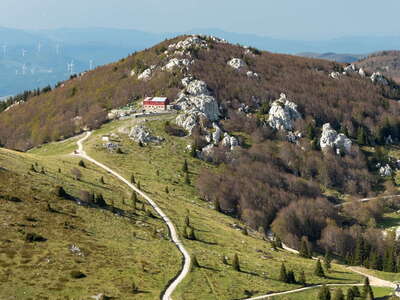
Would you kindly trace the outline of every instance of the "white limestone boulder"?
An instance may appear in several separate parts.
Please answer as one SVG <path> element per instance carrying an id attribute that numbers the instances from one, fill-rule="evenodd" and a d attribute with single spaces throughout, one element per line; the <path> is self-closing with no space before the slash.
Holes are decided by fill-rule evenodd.
<path id="1" fill-rule="evenodd" d="M 198 80 L 193 80 L 188 84 L 187 85 L 186 90 L 189 94 L 194 96 L 201 95 L 210 95 L 210 92 L 207 85 L 204 81 Z"/>
<path id="2" fill-rule="evenodd" d="M 246 67 L 246 64 L 242 59 L 238 58 L 233 58 L 226 63 L 231 67 L 236 70 L 240 70 L 241 68 Z"/>
<path id="3" fill-rule="evenodd" d="M 384 166 L 380 167 L 379 172 L 380 176 L 384 177 L 391 176 L 393 172 L 392 168 L 387 164 Z"/>
<path id="4" fill-rule="evenodd" d="M 271 127 L 277 130 L 284 130 L 289 131 L 293 130 L 295 120 L 302 118 L 300 113 L 298 112 L 297 107 L 295 103 L 288 100 L 285 94 L 281 94 L 280 99 L 274 101 L 272 104 L 269 112 L 268 123 Z"/>
<path id="5" fill-rule="evenodd" d="M 331 127 L 330 123 L 327 123 L 323 125 L 322 132 L 320 140 L 320 146 L 322 150 L 329 148 L 339 150 L 339 155 L 341 150 L 348 154 L 351 150 L 352 142 L 346 135 L 341 133 L 339 134 Z"/>
<path id="6" fill-rule="evenodd" d="M 149 130 L 149 129 L 142 125 L 137 125 L 131 129 L 130 134 L 129 132 L 129 137 L 135 141 L 135 142 L 144 144 L 145 145 L 151 143 L 161 143 L 163 140 L 163 138 L 155 136 L 152 136 Z"/>
<path id="7" fill-rule="evenodd" d="M 185 59 L 172 58 L 162 69 L 162 70 L 171 71 L 175 68 L 178 67 L 187 67 L 193 62 L 188 59 L 185 58 Z"/>
<path id="8" fill-rule="evenodd" d="M 156 69 L 156 65 L 151 65 L 153 66 L 149 66 L 151 67 L 145 70 L 140 74 L 138 75 L 138 79 L 141 80 L 146 81 L 150 79 L 152 75 L 154 70 Z"/>

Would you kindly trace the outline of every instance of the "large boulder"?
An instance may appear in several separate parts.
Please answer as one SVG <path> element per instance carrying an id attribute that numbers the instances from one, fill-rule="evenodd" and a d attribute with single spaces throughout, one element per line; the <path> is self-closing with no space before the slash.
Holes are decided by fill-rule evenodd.
<path id="1" fill-rule="evenodd" d="M 351 150 L 352 143 L 350 139 L 345 135 L 341 133 L 339 134 L 331 127 L 330 123 L 327 123 L 323 125 L 322 132 L 320 140 L 320 146 L 322 150 L 329 148 L 334 148 L 339 154 L 341 150 L 345 151 L 345 153 L 349 153 Z"/>
<path id="2" fill-rule="evenodd" d="M 239 70 L 244 67 L 246 66 L 246 64 L 242 59 L 236 58 L 231 58 L 233 59 L 229 60 L 227 64 L 231 67 L 237 70 Z"/>
<path id="3" fill-rule="evenodd" d="M 214 143 L 214 144 L 218 144 L 221 140 L 223 132 L 219 126 L 217 124 L 213 123 L 214 132 L 212 134 L 212 139 Z"/>
<path id="4" fill-rule="evenodd" d="M 129 137 L 131 138 L 136 142 L 141 143 L 145 145 L 151 143 L 161 143 L 163 140 L 163 138 L 154 136 L 152 136 L 149 130 L 149 129 L 142 125 L 137 125 L 130 130 Z"/>
<path id="5" fill-rule="evenodd" d="M 285 94 L 281 94 L 280 98 L 272 103 L 269 113 L 268 124 L 273 128 L 279 130 L 284 130 L 289 131 L 293 130 L 294 123 L 297 119 L 301 119 L 301 115 L 298 111 L 295 103 L 288 100 Z"/>

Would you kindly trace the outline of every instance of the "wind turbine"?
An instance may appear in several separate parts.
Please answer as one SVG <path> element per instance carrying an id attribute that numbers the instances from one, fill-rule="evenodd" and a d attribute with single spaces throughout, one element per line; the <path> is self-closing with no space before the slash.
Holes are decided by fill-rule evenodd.
<path id="1" fill-rule="evenodd" d="M 22 50 L 22 57 L 26 57 L 25 56 L 27 52 L 27 50 L 23 49 Z"/>
<path id="2" fill-rule="evenodd" d="M 67 65 L 68 70 L 72 76 L 73 72 L 74 66 L 74 61 L 72 60 L 70 64 Z"/>
<path id="3" fill-rule="evenodd" d="M 27 68 L 25 64 L 23 64 L 22 67 L 22 75 L 25 75 L 26 73 Z"/>

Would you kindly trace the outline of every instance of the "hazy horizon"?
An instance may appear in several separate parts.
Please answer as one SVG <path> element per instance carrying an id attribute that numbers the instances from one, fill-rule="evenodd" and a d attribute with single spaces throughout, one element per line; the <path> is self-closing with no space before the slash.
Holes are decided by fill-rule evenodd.
<path id="1" fill-rule="evenodd" d="M 319 0 L 309 0 L 305 2 L 295 2 L 288 0 L 278 2 L 255 0 L 250 3 L 235 3 L 231 1 L 189 0 L 184 2 L 176 0 L 166 2 L 159 0 L 149 0 L 145 3 L 133 1 L 119 0 L 111 2 L 104 0 L 82 2 L 77 0 L 72 0 L 61 3 L 55 0 L 28 0 L 23 6 L 19 3 L 12 0 L 3 0 L 0 6 L 0 26 L 11 28 L 30 30 L 64 28 L 110 28 L 136 30 L 154 33 L 177 32 L 184 32 L 196 29 L 203 29 L 216 28 L 229 32 L 252 34 L 282 39 L 312 40 L 319 39 L 329 39 L 352 36 L 387 36 L 398 35 L 400 23 L 396 24 L 397 12 L 400 8 L 400 3 L 395 0 L 389 0 L 377 7 L 373 0 L 355 0 L 350 2 L 343 0 L 339 0 L 332 3 L 323 3 Z"/>

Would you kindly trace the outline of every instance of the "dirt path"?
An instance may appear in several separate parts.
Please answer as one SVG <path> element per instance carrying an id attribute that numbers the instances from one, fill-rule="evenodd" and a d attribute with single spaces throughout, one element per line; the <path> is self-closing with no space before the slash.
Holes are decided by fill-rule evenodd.
<path id="1" fill-rule="evenodd" d="M 78 148 L 73 154 L 91 162 L 101 168 L 105 170 L 109 173 L 114 176 L 127 185 L 133 190 L 144 198 L 154 209 L 161 217 L 168 227 L 170 234 L 171 240 L 177 247 L 183 256 L 183 266 L 179 274 L 176 278 L 171 281 L 165 291 L 162 297 L 162 300 L 172 300 L 171 296 L 178 286 L 184 279 L 190 271 L 191 261 L 190 255 L 183 245 L 179 238 L 177 231 L 174 225 L 170 219 L 152 199 L 127 180 L 122 176 L 108 167 L 99 162 L 92 158 L 84 151 L 83 142 L 87 140 L 91 136 L 91 132 L 87 132 L 87 134 L 77 142 Z"/>
<path id="2" fill-rule="evenodd" d="M 368 274 L 366 272 L 365 274 L 365 269 L 361 267 L 349 267 L 346 269 L 349 269 L 351 271 L 359 274 L 369 278 L 370 284 L 371 286 L 386 287 L 392 288 L 396 288 L 396 285 L 393 283 Z"/>

